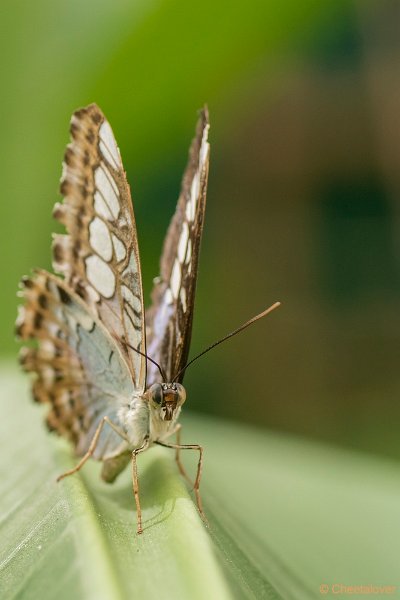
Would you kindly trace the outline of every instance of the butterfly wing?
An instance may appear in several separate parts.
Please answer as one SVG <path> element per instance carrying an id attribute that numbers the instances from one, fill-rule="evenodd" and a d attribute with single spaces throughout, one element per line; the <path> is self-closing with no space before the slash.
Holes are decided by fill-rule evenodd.
<path id="1" fill-rule="evenodd" d="M 78 456 L 85 453 L 102 418 L 106 415 L 123 429 L 119 416 L 121 410 L 133 397 L 135 390 L 127 363 L 119 347 L 98 318 L 90 311 L 85 303 L 63 281 L 44 271 L 38 271 L 33 277 L 24 279 L 22 293 L 26 303 L 21 307 L 17 323 L 17 334 L 24 340 L 37 339 L 37 347 L 24 347 L 21 351 L 21 362 L 25 369 L 37 375 L 33 385 L 34 398 L 39 402 L 50 403 L 51 409 L 46 417 L 49 428 L 68 438 L 75 444 Z M 110 428 L 105 427 L 95 450 L 94 458 L 103 460 L 121 453 L 126 445 L 122 438 Z"/>
<path id="2" fill-rule="evenodd" d="M 57 203 L 53 214 L 67 228 L 67 235 L 55 235 L 53 246 L 53 268 L 63 275 L 69 287 L 82 297 L 93 312 L 111 334 L 127 362 L 136 390 L 142 393 L 145 387 L 146 371 L 145 358 L 125 345 L 125 341 L 144 353 L 145 347 L 143 296 L 136 228 L 130 192 L 121 160 L 120 153 L 110 126 L 102 112 L 94 103 L 73 113 L 71 121 L 71 142 L 66 148 L 61 183 L 61 192 L 64 197 L 63 203 Z"/>
<path id="3" fill-rule="evenodd" d="M 147 354 L 161 365 L 169 382 L 186 363 L 190 344 L 199 254 L 205 211 L 209 156 L 208 131 L 209 127 L 208 112 L 205 108 L 201 113 L 197 126 L 196 135 L 190 147 L 188 163 L 183 178 L 178 204 L 166 235 L 160 265 L 160 276 L 156 281 L 152 294 L 152 304 L 146 315 L 147 337 L 148 343 Z M 148 385 L 161 380 L 157 369 L 153 364 L 149 364 L 147 377 Z"/>

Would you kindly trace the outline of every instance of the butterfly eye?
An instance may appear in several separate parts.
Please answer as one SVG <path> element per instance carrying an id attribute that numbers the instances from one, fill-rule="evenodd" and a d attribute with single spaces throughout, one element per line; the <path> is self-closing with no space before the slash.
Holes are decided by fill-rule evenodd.
<path id="1" fill-rule="evenodd" d="M 158 404 L 161 404 L 163 399 L 163 390 L 161 385 L 156 383 L 153 387 L 152 392 L 152 400 Z"/>
<path id="2" fill-rule="evenodd" d="M 180 384 L 175 384 L 175 389 L 178 394 L 179 400 L 181 403 L 185 402 L 186 398 L 186 392 L 184 386 Z"/>

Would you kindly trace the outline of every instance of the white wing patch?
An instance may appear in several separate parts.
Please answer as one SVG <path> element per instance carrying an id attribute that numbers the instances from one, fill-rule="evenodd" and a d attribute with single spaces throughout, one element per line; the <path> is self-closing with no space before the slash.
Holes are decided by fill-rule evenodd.
<path id="1" fill-rule="evenodd" d="M 70 328 L 72 332 L 76 328 L 77 323 L 84 329 L 88 332 L 92 332 L 95 322 L 91 315 L 83 312 L 72 315 L 66 315 L 70 322 Z"/>
<path id="2" fill-rule="evenodd" d="M 182 306 L 183 312 L 185 313 L 187 309 L 186 294 L 186 290 L 183 286 L 180 291 L 180 299 Z"/>
<path id="3" fill-rule="evenodd" d="M 183 263 L 183 262 L 185 258 L 189 236 L 189 228 L 187 223 L 186 221 L 183 223 L 181 235 L 179 240 L 178 247 L 177 255 L 180 262 Z"/>
<path id="4" fill-rule="evenodd" d="M 89 225 L 89 238 L 92 249 L 103 259 L 108 262 L 111 261 L 113 254 L 113 248 L 108 227 L 99 217 L 95 217 Z"/>
<path id="5" fill-rule="evenodd" d="M 191 187 L 190 195 L 190 199 L 186 207 L 186 216 L 189 222 L 193 221 L 195 216 L 198 196 L 200 187 L 200 172 L 198 171 L 194 176 Z"/>
<path id="6" fill-rule="evenodd" d="M 181 280 L 181 267 L 180 263 L 178 259 L 175 259 L 174 265 L 173 268 L 171 275 L 170 286 L 173 297 L 177 299 L 178 297 Z"/>
<path id="7" fill-rule="evenodd" d="M 167 305 L 169 305 L 173 304 L 174 299 L 171 291 L 170 288 L 168 288 L 165 293 L 165 301 Z"/>
<path id="8" fill-rule="evenodd" d="M 192 249 L 192 244 L 190 239 L 189 239 L 187 247 L 185 262 L 187 264 L 189 264 L 191 259 Z"/>
<path id="9" fill-rule="evenodd" d="M 111 221 L 113 220 L 113 216 L 106 202 L 99 191 L 96 191 L 94 197 L 94 208 L 96 213 L 107 220 Z"/>
<path id="10" fill-rule="evenodd" d="M 120 168 L 122 165 L 119 150 L 116 144 L 114 136 L 111 128 L 108 121 L 104 121 L 99 130 L 100 141 L 99 145 L 101 152 L 108 162 L 112 166 L 116 169 Z"/>
<path id="11" fill-rule="evenodd" d="M 123 297 L 134 311 L 139 312 L 141 309 L 141 304 L 139 298 L 133 294 L 131 290 L 124 285 L 120 287 L 122 292 Z"/>
<path id="12" fill-rule="evenodd" d="M 118 238 L 115 234 L 112 234 L 112 240 L 117 262 L 120 262 L 125 259 L 126 255 L 126 250 L 124 245 Z"/>
<path id="13" fill-rule="evenodd" d="M 95 183 L 98 191 L 115 220 L 118 218 L 120 208 L 119 205 L 119 194 L 118 189 L 112 177 L 107 168 L 103 163 L 95 170 Z"/>
<path id="14" fill-rule="evenodd" d="M 106 298 L 110 298 L 114 295 L 116 283 L 115 276 L 112 270 L 107 263 L 102 260 L 98 255 L 91 255 L 85 259 L 87 278 L 90 283 L 100 294 Z"/>

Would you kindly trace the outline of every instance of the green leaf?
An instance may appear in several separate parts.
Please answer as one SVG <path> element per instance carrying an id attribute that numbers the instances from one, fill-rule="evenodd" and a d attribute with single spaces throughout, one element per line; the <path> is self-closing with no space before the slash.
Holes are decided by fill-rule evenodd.
<path id="1" fill-rule="evenodd" d="M 202 417 L 191 416 L 184 419 L 184 441 L 202 443 L 205 448 L 205 461 L 203 495 L 210 526 L 205 528 L 178 474 L 172 455 L 167 449 L 155 448 L 140 456 L 139 466 L 144 522 L 143 536 L 136 535 L 136 517 L 129 470 L 113 485 L 104 484 L 99 477 L 99 464 L 91 462 L 77 475 L 55 484 L 56 475 L 73 465 L 72 451 L 63 441 L 46 433 L 42 425 L 41 410 L 28 400 L 27 380 L 6 364 L 1 371 L 1 435 L 3 451 L 0 457 L 1 493 L 0 598 L 59 599 L 68 598 L 106 600 L 131 598 L 150 599 L 309 598 L 318 598 L 320 584 L 373 585 L 397 585 L 400 544 L 400 469 L 397 463 Z M 194 457 L 187 467 L 195 469 Z"/>
<path id="2" fill-rule="evenodd" d="M 4 519 L 2 523 L 2 597 L 13 598 L 80 598 L 107 599 L 136 597 L 159 599 L 163 590 L 171 598 L 209 598 L 211 593 L 216 593 L 218 598 L 229 598 L 228 588 L 214 554 L 211 542 L 193 504 L 177 474 L 168 452 L 158 447 L 145 454 L 139 464 L 143 515 L 145 530 L 142 536 L 136 535 L 136 517 L 129 470 L 112 486 L 102 483 L 98 476 L 99 464 L 87 464 L 80 474 L 56 484 L 56 475 L 72 466 L 71 450 L 61 440 L 53 439 L 43 430 L 39 412 L 27 399 L 26 386 L 21 378 L 3 376 L 3 443 L 10 451 L 8 456 L 2 455 L 2 480 L 8 482 L 2 496 Z"/>

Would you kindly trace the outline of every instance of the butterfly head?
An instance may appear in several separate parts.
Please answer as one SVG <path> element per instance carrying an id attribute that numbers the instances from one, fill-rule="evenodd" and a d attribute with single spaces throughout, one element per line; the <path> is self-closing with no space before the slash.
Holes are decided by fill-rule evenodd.
<path id="1" fill-rule="evenodd" d="M 184 387 L 178 383 L 154 383 L 149 389 L 147 393 L 152 407 L 154 411 L 157 411 L 160 418 L 165 421 L 170 421 L 177 417 L 180 411 L 180 409 L 186 399 L 186 392 Z"/>

